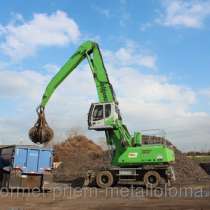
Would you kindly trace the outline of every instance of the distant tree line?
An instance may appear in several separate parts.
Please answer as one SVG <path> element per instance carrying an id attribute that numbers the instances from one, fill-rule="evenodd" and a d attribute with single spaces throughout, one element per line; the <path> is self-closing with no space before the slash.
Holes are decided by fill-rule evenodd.
<path id="1" fill-rule="evenodd" d="M 210 157 L 210 151 L 206 152 L 190 151 L 186 153 L 184 153 L 188 156 L 208 156 L 209 155 Z"/>

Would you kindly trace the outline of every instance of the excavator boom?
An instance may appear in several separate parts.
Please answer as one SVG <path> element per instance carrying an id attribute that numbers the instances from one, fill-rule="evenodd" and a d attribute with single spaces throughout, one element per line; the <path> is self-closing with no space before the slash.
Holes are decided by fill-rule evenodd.
<path id="1" fill-rule="evenodd" d="M 110 84 L 108 76 L 106 72 L 106 71 L 100 51 L 97 43 L 89 41 L 88 41 L 84 43 L 78 48 L 78 49 L 69 59 L 62 67 L 49 83 L 46 89 L 42 98 L 41 105 L 43 107 L 45 107 L 51 96 L 55 90 L 70 73 L 85 59 L 87 58 L 95 81 L 97 92 L 98 92 L 99 102 L 113 102 L 117 103 L 116 97 L 111 84 Z"/>

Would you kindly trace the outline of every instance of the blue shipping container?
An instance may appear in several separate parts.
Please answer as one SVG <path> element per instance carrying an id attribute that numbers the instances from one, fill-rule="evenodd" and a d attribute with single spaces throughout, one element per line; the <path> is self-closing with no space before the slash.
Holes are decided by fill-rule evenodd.
<path id="1" fill-rule="evenodd" d="M 13 168 L 20 168 L 22 171 L 22 173 L 31 174 L 42 174 L 47 170 L 51 170 L 53 165 L 53 149 L 51 148 L 43 148 L 36 146 L 23 146 L 19 145 L 17 146 L 12 146 L 0 148 L 0 154 L 1 158 L 10 163 L 9 165 Z"/>

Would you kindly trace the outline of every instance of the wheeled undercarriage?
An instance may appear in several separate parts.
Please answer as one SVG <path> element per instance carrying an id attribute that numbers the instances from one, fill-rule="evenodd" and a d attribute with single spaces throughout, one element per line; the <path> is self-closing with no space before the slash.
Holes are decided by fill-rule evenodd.
<path id="1" fill-rule="evenodd" d="M 167 184 L 169 187 L 174 180 L 175 182 L 175 174 L 172 166 L 166 165 L 150 165 L 146 166 L 147 165 L 140 167 L 132 167 L 128 168 L 116 167 L 105 168 L 95 171 L 97 170 L 89 170 L 86 175 L 84 185 L 87 186 L 96 186 L 101 188 L 105 188 L 112 187 L 116 185 L 139 185 L 144 186 L 147 188 L 155 188 L 163 184 Z"/>

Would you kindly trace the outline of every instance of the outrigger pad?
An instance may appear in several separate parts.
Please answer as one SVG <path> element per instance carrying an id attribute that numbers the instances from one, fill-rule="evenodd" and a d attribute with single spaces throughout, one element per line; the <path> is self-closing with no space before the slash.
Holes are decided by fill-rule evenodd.
<path id="1" fill-rule="evenodd" d="M 52 140 L 52 139 L 54 135 L 53 130 L 49 127 L 45 118 L 44 109 L 39 107 L 37 110 L 38 118 L 37 122 L 35 124 L 29 131 L 29 137 L 33 143 L 40 144 L 45 144 Z"/>

